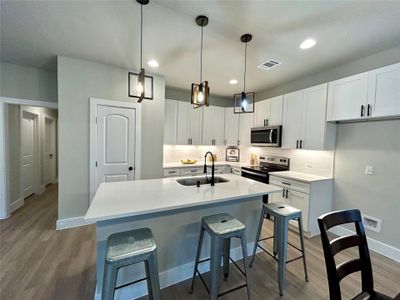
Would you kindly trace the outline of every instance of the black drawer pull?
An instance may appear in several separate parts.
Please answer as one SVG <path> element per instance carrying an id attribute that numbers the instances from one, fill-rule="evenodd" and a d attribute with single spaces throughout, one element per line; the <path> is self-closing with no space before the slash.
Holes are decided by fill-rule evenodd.
<path id="1" fill-rule="evenodd" d="M 290 185 L 292 184 L 285 182 L 281 182 L 283 184 L 291 186 Z"/>

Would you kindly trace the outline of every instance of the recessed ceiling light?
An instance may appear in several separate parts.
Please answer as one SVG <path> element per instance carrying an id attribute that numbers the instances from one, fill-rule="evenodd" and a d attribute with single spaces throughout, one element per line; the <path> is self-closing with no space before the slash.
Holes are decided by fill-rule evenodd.
<path id="1" fill-rule="evenodd" d="M 151 67 L 158 67 L 159 65 L 159 64 L 156 60 L 152 59 L 148 61 L 148 65 Z"/>
<path id="2" fill-rule="evenodd" d="M 300 48 L 303 49 L 308 49 L 313 47 L 314 45 L 315 47 L 316 41 L 313 39 L 310 38 L 305 40 L 300 44 Z"/>
<path id="3" fill-rule="evenodd" d="M 229 82 L 229 84 L 234 85 L 238 83 L 238 80 L 234 79 L 231 79 Z"/>

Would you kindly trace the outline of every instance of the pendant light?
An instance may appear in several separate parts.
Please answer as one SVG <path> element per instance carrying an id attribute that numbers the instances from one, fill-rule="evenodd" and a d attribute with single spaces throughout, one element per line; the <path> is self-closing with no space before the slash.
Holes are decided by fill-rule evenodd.
<path id="1" fill-rule="evenodd" d="M 244 68 L 244 70 L 243 91 L 242 92 L 238 94 L 234 94 L 234 113 L 254 113 L 254 97 L 255 93 L 253 92 L 246 92 L 246 82 L 247 60 L 247 48 L 248 44 L 252 39 L 252 35 L 250 34 L 245 34 L 241 36 L 241 42 L 245 44 Z"/>
<path id="2" fill-rule="evenodd" d="M 203 81 L 202 75 L 203 63 L 203 31 L 204 27 L 208 25 L 208 18 L 205 16 L 198 16 L 195 21 L 197 25 L 201 27 L 201 40 L 200 63 L 200 83 L 192 83 L 191 90 L 191 104 L 193 104 L 193 107 L 196 108 L 203 106 L 209 106 L 209 90 L 208 81 Z"/>
<path id="3" fill-rule="evenodd" d="M 141 12 L 140 35 L 140 73 L 128 72 L 128 93 L 129 97 L 138 98 L 138 102 L 141 103 L 143 99 L 147 99 L 152 100 L 153 98 L 153 77 L 151 76 L 145 75 L 145 70 L 143 67 L 143 6 L 148 4 L 150 0 L 137 0 L 135 1 L 141 5 Z"/>

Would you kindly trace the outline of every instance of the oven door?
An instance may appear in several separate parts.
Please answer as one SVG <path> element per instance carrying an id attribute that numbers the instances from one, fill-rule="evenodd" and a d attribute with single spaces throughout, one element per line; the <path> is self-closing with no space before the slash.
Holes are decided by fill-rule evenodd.
<path id="1" fill-rule="evenodd" d="M 244 177 L 257 181 L 264 183 L 268 183 L 268 175 L 266 174 L 250 171 L 246 169 L 242 168 L 242 177 Z"/>
<path id="2" fill-rule="evenodd" d="M 251 131 L 251 144 L 254 146 L 275 147 L 280 147 L 281 145 L 282 126 L 271 126 L 267 127 L 262 127 L 252 128 Z"/>

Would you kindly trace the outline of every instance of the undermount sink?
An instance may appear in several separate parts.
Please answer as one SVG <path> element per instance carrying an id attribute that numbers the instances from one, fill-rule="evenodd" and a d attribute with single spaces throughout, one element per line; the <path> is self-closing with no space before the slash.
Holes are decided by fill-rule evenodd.
<path id="1" fill-rule="evenodd" d="M 198 176 L 200 177 L 187 178 L 177 179 L 176 181 L 180 184 L 186 186 L 196 186 L 198 181 L 199 183 L 200 181 L 200 185 L 209 184 L 211 183 L 211 176 Z M 216 183 L 220 183 L 229 182 L 229 180 L 219 176 L 215 176 L 214 181 Z"/>

